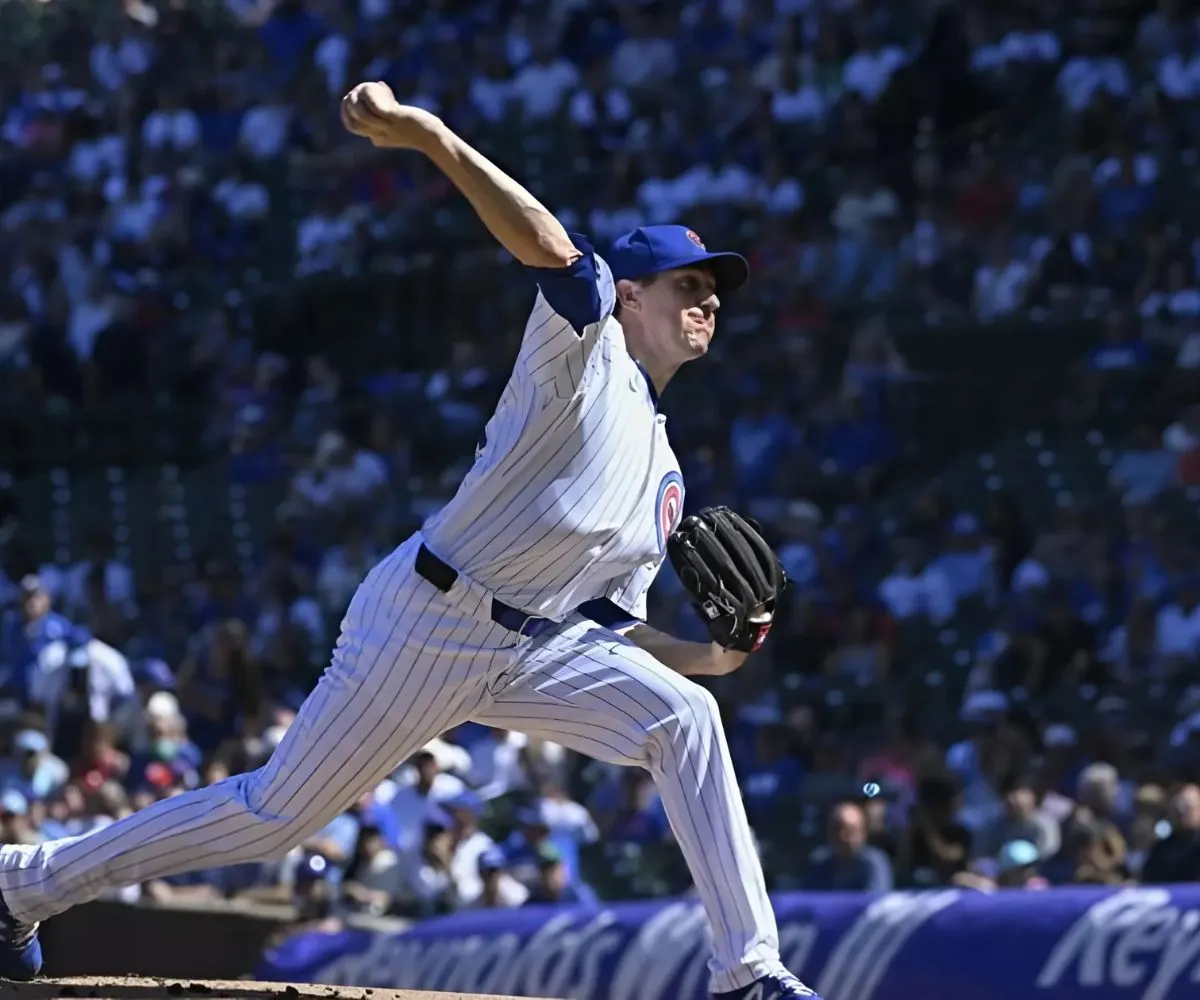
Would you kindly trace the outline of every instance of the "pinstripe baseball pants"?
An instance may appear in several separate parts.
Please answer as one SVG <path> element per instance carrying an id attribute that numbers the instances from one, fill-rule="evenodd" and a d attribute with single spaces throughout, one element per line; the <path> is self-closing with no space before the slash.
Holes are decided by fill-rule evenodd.
<path id="1" fill-rule="evenodd" d="M 420 537 L 415 535 L 372 570 L 350 603 L 330 665 L 271 758 L 261 769 L 168 799 L 87 835 L 28 846 L 0 847 L 0 891 L 15 917 L 40 921 L 113 888 L 192 870 L 279 857 L 349 807 L 423 744 L 466 719 L 540 736 L 605 762 L 645 766 L 652 774 L 713 926 L 713 990 L 733 990 L 780 968 L 776 926 L 714 700 L 706 690 L 670 670 L 624 638 L 578 617 L 537 638 L 522 638 L 487 618 L 491 595 L 464 577 L 445 595 L 411 570 Z"/>

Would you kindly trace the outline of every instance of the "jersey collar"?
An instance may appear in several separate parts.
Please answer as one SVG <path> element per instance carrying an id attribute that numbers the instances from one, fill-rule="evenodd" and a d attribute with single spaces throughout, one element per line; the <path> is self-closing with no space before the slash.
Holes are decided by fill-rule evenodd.
<path id="1" fill-rule="evenodd" d="M 633 359 L 635 365 L 642 376 L 646 384 L 653 405 L 657 412 L 659 404 L 659 398 L 658 393 L 649 374 L 639 360 Z"/>

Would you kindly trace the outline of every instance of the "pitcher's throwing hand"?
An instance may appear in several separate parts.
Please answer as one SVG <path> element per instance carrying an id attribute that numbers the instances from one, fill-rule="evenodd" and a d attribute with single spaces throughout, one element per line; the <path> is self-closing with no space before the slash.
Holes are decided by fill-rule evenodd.
<path id="1" fill-rule="evenodd" d="M 340 113 L 343 124 L 351 133 L 367 139 L 378 148 L 405 148 L 420 149 L 424 141 L 442 126 L 441 119 L 419 107 L 399 104 L 387 83 L 376 81 L 360 83 L 347 93 L 341 102 Z"/>

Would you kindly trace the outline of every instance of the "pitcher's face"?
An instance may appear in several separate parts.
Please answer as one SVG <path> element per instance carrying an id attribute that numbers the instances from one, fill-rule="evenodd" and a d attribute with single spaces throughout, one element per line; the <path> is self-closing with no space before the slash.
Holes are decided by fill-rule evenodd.
<path id="1" fill-rule="evenodd" d="M 715 317 L 720 305 L 714 276 L 703 267 L 687 267 L 661 273 L 650 283 L 633 287 L 633 301 L 622 305 L 638 314 L 647 339 L 657 355 L 680 362 L 703 356 L 707 352 L 715 331 Z"/>

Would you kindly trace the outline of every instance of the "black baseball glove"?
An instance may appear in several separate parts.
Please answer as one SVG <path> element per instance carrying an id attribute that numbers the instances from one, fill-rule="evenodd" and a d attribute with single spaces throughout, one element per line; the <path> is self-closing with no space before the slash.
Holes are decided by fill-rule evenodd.
<path id="1" fill-rule="evenodd" d="M 774 621 L 777 599 L 786 584 L 784 571 L 774 552 L 762 537 L 757 525 L 727 507 L 709 507 L 685 519 L 667 541 L 667 555 L 715 641 L 725 649 L 752 653 L 761 646 Z"/>

